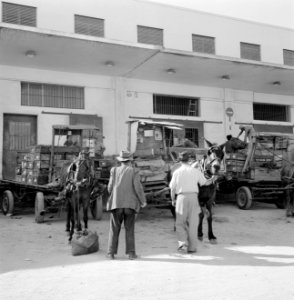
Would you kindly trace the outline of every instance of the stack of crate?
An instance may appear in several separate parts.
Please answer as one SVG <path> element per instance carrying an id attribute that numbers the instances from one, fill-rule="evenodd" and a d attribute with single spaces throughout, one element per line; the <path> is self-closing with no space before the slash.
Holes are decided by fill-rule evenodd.
<path id="1" fill-rule="evenodd" d="M 237 174 L 241 173 L 243 169 L 245 163 L 246 157 L 247 156 L 242 153 L 228 153 L 225 158 L 226 174 L 229 176 L 233 177 L 237 176 Z"/>
<path id="2" fill-rule="evenodd" d="M 21 181 L 28 184 L 39 185 L 43 185 L 48 183 L 49 174 L 50 160 L 50 146 L 44 145 L 31 146 L 29 154 L 25 155 L 22 165 Z"/>

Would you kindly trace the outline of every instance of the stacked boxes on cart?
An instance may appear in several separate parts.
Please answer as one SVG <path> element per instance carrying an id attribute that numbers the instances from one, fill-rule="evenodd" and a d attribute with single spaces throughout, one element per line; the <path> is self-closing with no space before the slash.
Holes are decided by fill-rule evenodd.
<path id="1" fill-rule="evenodd" d="M 51 156 L 51 147 L 44 145 L 37 145 L 30 148 L 28 152 L 21 155 L 16 172 L 16 181 L 28 184 L 39 185 L 43 185 L 48 183 L 49 181 L 50 162 Z M 73 153 L 60 152 L 62 153 L 54 153 L 54 168 L 52 176 L 52 182 L 55 178 L 59 177 L 60 171 L 65 162 L 73 159 Z"/>

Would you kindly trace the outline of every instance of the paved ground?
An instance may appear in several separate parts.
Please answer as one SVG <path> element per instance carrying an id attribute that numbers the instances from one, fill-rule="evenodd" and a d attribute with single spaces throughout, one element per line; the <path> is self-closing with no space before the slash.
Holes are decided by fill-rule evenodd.
<path id="1" fill-rule="evenodd" d="M 294 288 L 293 284 L 294 272 L 294 219 L 287 219 L 283 210 L 276 209 L 273 205 L 257 204 L 249 211 L 240 210 L 231 203 L 219 204 L 215 207 L 214 226 L 218 244 L 213 246 L 206 240 L 199 242 L 197 255 L 181 255 L 176 252 L 176 234 L 173 230 L 173 220 L 169 211 L 153 208 L 145 208 L 138 216 L 136 227 L 136 242 L 139 259 L 130 262 L 124 254 L 124 229 L 121 233 L 119 254 L 116 260 L 110 261 L 105 258 L 108 235 L 108 214 L 105 213 L 102 221 L 90 220 L 90 229 L 99 233 L 100 249 L 97 253 L 77 257 L 72 256 L 64 230 L 64 216 L 48 215 L 44 224 L 36 224 L 31 210 L 8 218 L 0 215 L 1 232 L 0 259 L 0 299 L 26 300 L 37 299 L 149 299 L 283 299 L 294 299 Z"/>

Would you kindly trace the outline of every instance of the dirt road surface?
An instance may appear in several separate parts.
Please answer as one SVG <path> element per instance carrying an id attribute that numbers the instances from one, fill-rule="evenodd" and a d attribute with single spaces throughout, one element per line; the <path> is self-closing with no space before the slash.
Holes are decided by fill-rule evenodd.
<path id="1" fill-rule="evenodd" d="M 197 254 L 178 254 L 176 250 L 177 242 L 176 234 L 173 230 L 173 220 L 169 210 L 154 208 L 144 208 L 137 218 L 136 229 L 136 244 L 139 260 L 129 261 L 124 253 L 124 229 L 121 231 L 118 258 L 112 261 L 105 258 L 108 238 L 109 216 L 106 212 L 101 221 L 90 220 L 89 227 L 99 235 L 100 250 L 92 254 L 80 256 L 72 256 L 64 229 L 65 225 L 64 216 L 48 215 L 44 224 L 35 224 L 32 211 L 19 213 L 11 217 L 0 216 L 1 233 L 0 258 L 0 299 L 26 300 L 93 299 L 119 300 L 142 299 L 192 299 L 224 299 L 228 300 L 257 299 L 294 299 L 294 219 L 284 217 L 286 212 L 268 204 L 255 204 L 251 210 L 239 210 L 232 202 L 215 205 L 214 230 L 219 242 L 214 246 L 205 239 L 198 243 Z"/>

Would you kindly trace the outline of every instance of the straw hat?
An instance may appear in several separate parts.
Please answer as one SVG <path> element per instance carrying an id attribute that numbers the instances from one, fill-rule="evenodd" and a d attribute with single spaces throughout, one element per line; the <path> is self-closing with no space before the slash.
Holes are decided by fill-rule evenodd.
<path id="1" fill-rule="evenodd" d="M 132 153 L 128 152 L 130 151 L 125 151 L 123 149 L 120 153 L 120 154 L 117 158 L 117 160 L 123 162 L 133 160 Z"/>

